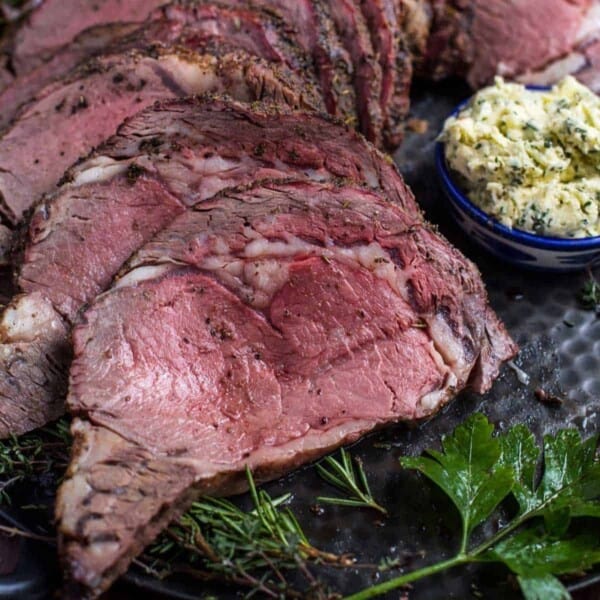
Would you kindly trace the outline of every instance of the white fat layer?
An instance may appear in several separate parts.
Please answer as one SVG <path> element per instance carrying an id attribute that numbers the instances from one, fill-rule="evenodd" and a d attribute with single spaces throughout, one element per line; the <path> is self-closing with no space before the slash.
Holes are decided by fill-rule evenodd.
<path id="1" fill-rule="evenodd" d="M 449 373 L 449 375 L 446 384 L 440 389 L 431 392 L 422 396 L 418 404 L 418 417 L 428 415 L 435 411 L 448 397 L 449 389 L 456 385 L 457 379 L 453 373 Z"/>
<path id="2" fill-rule="evenodd" d="M 224 285 L 233 290 L 246 302 L 255 308 L 262 309 L 269 306 L 275 294 L 285 285 L 289 278 L 289 262 L 285 260 L 299 255 L 310 256 L 320 256 L 325 259 L 353 266 L 359 265 L 369 270 L 377 277 L 385 281 L 408 303 L 410 297 L 407 287 L 407 281 L 411 276 L 411 268 L 399 269 L 387 251 L 375 242 L 366 245 L 344 248 L 336 247 L 331 240 L 326 240 L 324 246 L 316 246 L 290 234 L 285 240 L 273 241 L 265 238 L 251 228 L 246 228 L 245 232 L 248 242 L 241 253 L 242 258 L 234 256 L 223 238 L 215 239 L 212 246 L 219 252 L 204 258 L 197 266 L 216 275 Z M 453 386 L 458 381 L 465 382 L 472 363 L 465 360 L 463 347 L 441 314 L 421 317 L 427 324 L 432 339 L 431 354 L 440 368 L 453 373 Z M 118 282 L 117 287 L 132 285 L 160 276 L 174 264 L 168 257 L 156 258 L 159 265 L 137 267 Z M 204 241 L 209 244 L 209 237 Z"/>
<path id="3" fill-rule="evenodd" d="M 517 81 L 533 85 L 550 85 L 562 79 L 568 75 L 577 73 L 587 65 L 587 58 L 582 54 L 577 52 L 573 52 L 568 55 L 551 63 L 541 70 L 536 72 L 529 72 L 516 78 Z"/>
<path id="4" fill-rule="evenodd" d="M 446 364 L 450 366 L 460 379 L 466 379 L 471 365 L 471 363 L 465 361 L 463 348 L 460 342 L 453 333 L 450 326 L 440 313 L 426 319 L 429 326 L 429 330 L 436 347 L 437 352 L 443 357 Z"/>
<path id="5" fill-rule="evenodd" d="M 0 320 L 0 342 L 7 343 L 30 342 L 36 339 L 39 335 L 49 331 L 56 331 L 62 329 L 62 322 L 50 303 L 38 294 L 32 294 L 19 297 L 6 308 Z"/>
<path id="6" fill-rule="evenodd" d="M 83 168 L 79 168 L 75 175 L 71 185 L 77 187 L 93 183 L 99 183 L 109 180 L 126 171 L 131 161 L 126 160 L 118 161 L 107 156 L 98 156 L 86 162 Z"/>
<path id="7" fill-rule="evenodd" d="M 398 269 L 387 251 L 382 248 L 376 241 L 367 245 L 348 248 L 336 247 L 332 240 L 326 240 L 324 248 L 312 245 L 294 236 L 289 236 L 285 241 L 271 241 L 262 237 L 255 238 L 245 247 L 244 254 L 247 258 L 274 257 L 291 257 L 300 254 L 323 256 L 327 259 L 338 260 L 344 263 L 357 263 L 373 272 L 376 276 L 387 281 L 394 290 L 401 294 L 404 299 L 408 298 L 405 282 L 407 274 Z"/>
<path id="8" fill-rule="evenodd" d="M 129 272 L 117 281 L 113 287 L 115 289 L 125 287 L 134 287 L 143 282 L 158 278 L 175 267 L 173 263 L 164 264 L 138 267 Z"/>
<path id="9" fill-rule="evenodd" d="M 600 2 L 594 0 L 581 22 L 577 35 L 576 41 L 579 43 L 600 37 Z"/>
<path id="10" fill-rule="evenodd" d="M 264 259 L 257 263 L 247 262 L 244 267 L 243 277 L 244 281 L 254 292 L 253 305 L 262 308 L 266 308 L 277 291 L 283 287 L 289 278 L 289 273 L 288 264 L 276 259 Z"/>
<path id="11" fill-rule="evenodd" d="M 211 58 L 205 66 L 200 66 L 199 61 L 188 61 L 174 54 L 170 54 L 160 58 L 160 62 L 165 65 L 169 75 L 175 79 L 180 87 L 186 90 L 189 95 L 206 93 L 212 91 L 221 90 L 223 86 L 221 76 L 216 72 L 215 68 L 217 61 Z"/>
<path id="12" fill-rule="evenodd" d="M 314 254 L 318 248 L 294 236 L 290 236 L 286 241 L 271 241 L 262 237 L 257 237 L 246 245 L 244 251 L 244 256 L 248 258 L 260 258 L 265 256 L 284 257 L 290 257 L 302 253 Z"/>

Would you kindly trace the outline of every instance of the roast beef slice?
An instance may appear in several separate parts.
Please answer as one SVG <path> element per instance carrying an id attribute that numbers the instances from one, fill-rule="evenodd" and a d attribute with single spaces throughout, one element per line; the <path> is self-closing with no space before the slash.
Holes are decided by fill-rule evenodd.
<path id="1" fill-rule="evenodd" d="M 369 29 L 374 50 L 378 58 L 382 73 L 381 92 L 380 101 L 383 119 L 383 136 L 385 144 L 389 149 L 394 149 L 400 144 L 403 134 L 404 121 L 410 105 L 410 85 L 412 78 L 412 59 L 409 52 L 407 39 L 402 28 L 404 15 L 398 2 L 394 0 L 361 0 L 360 5 Z"/>
<path id="2" fill-rule="evenodd" d="M 121 127 L 118 134 L 69 172 L 60 191 L 40 203 L 33 212 L 24 244 L 18 278 L 19 289 L 35 302 L 42 298 L 69 324 L 76 321 L 79 309 L 107 288 L 125 261 L 143 244 L 188 207 L 207 199 L 225 188 L 264 179 L 292 177 L 324 181 L 340 180 L 359 183 L 377 190 L 399 206 L 416 223 L 422 219 L 414 199 L 394 167 L 358 134 L 313 114 L 286 111 L 281 108 L 252 107 L 230 101 L 190 100 L 165 102 L 134 116 Z M 49 413 L 38 409 L 42 401 L 61 408 L 62 397 L 21 402 L 18 388 L 9 386 L 1 410 L 10 426 L 0 427 L 1 437 L 47 423 Z M 45 327 L 42 322 L 36 331 L 37 343 L 53 344 Z M 65 357 L 58 372 L 51 370 L 45 374 L 48 381 L 61 378 L 69 363 Z M 11 377 L 9 369 L 0 370 L 0 380 Z M 19 413 L 12 408 L 20 402 Z"/>
<path id="3" fill-rule="evenodd" d="M 452 75 L 465 76 L 468 82 L 476 89 L 489 82 L 497 74 L 512 78 L 529 71 L 535 71 L 548 63 L 569 53 L 575 45 L 581 24 L 591 4 L 591 0 L 500 0 L 493 2 L 485 0 L 433 0 L 433 22 L 428 44 L 428 69 L 435 79 Z"/>
<path id="4" fill-rule="evenodd" d="M 320 109 L 322 100 L 314 88 L 307 86 L 290 71 L 267 63 L 244 52 L 239 52 L 223 56 L 199 55 L 180 49 L 140 53 L 133 51 L 126 54 L 97 58 L 75 72 L 69 79 L 52 84 L 43 90 L 34 102 L 21 112 L 13 125 L 0 139 L 0 193 L 3 215 L 12 222 L 18 222 L 22 216 L 42 195 L 53 190 L 68 167 L 114 133 L 124 119 L 160 99 L 207 93 L 227 93 L 240 100 L 253 101 L 268 98 L 275 102 L 294 107 Z"/>
<path id="5" fill-rule="evenodd" d="M 415 224 L 397 207 L 363 189 L 292 181 L 227 192 L 184 213 L 135 256 L 113 288 L 94 302 L 74 334 L 75 358 L 71 369 L 69 409 L 81 419 L 74 424 L 78 441 L 57 508 L 62 551 L 68 580 L 82 597 L 94 597 L 110 583 L 171 518 L 179 515 L 198 494 L 225 494 L 239 489 L 240 475 L 247 465 L 262 479 L 273 477 L 386 423 L 428 417 L 464 387 L 477 369 L 495 375 L 501 361 L 511 357 L 516 349 L 488 306 L 486 295 L 475 268 L 423 224 Z"/>
<path id="6" fill-rule="evenodd" d="M 328 8 L 332 20 L 335 24 L 339 36 L 353 63 L 353 78 L 356 97 L 358 119 L 361 131 L 372 142 L 379 146 L 382 144 L 382 138 L 383 118 L 381 104 L 382 82 L 382 70 L 375 53 L 365 18 L 360 8 L 358 0 L 326 0 L 324 3 Z"/>
<path id="7" fill-rule="evenodd" d="M 75 37 L 89 27 L 108 23 L 141 22 L 158 6 L 165 4 L 165 0 L 68 0 L 41 0 L 20 25 L 13 36 L 8 49 L 12 70 L 19 75 L 26 73 L 40 64 L 49 60 L 58 49 L 69 44 Z"/>
<path id="8" fill-rule="evenodd" d="M 118 54 L 134 49 L 142 50 L 160 45 L 167 46 L 177 44 L 195 52 L 219 56 L 235 50 L 242 50 L 271 62 L 280 63 L 301 72 L 307 86 L 312 85 L 310 64 L 296 48 L 292 40 L 286 33 L 282 23 L 272 16 L 258 9 L 234 8 L 230 9 L 205 2 L 183 2 L 165 6 L 153 12 L 147 23 L 121 23 L 98 26 L 86 30 L 73 41 L 56 52 L 51 59 L 29 72 L 17 78 L 0 96 L 0 104 L 3 108 L 0 118 L 0 128 L 6 128 L 20 108 L 32 100 L 48 84 L 67 75 L 75 66 L 100 54 Z"/>

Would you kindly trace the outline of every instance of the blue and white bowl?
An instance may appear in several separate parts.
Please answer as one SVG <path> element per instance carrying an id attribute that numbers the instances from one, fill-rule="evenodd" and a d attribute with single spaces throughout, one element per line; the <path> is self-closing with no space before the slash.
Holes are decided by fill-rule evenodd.
<path id="1" fill-rule="evenodd" d="M 448 200 L 451 215 L 467 236 L 498 258 L 526 268 L 559 272 L 582 270 L 600 265 L 600 236 L 584 238 L 569 239 L 543 236 L 508 227 L 500 223 L 471 202 L 454 181 L 447 164 L 443 142 L 438 142 L 435 151 L 436 166 L 446 196 Z M 452 114 L 457 115 L 467 103 L 463 101 Z"/>

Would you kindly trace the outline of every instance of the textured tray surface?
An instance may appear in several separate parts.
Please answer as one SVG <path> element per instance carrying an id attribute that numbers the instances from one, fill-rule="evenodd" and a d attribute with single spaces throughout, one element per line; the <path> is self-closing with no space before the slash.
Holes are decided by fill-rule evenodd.
<path id="1" fill-rule="evenodd" d="M 293 493 L 292 507 L 313 543 L 320 548 L 340 553 L 352 552 L 362 563 L 378 563 L 382 557 L 405 557 L 412 569 L 453 553 L 458 522 L 443 495 L 417 475 L 400 469 L 397 458 L 404 454 L 415 454 L 438 443 L 440 435 L 450 431 L 473 411 L 483 411 L 500 429 L 523 421 L 539 436 L 570 424 L 589 434 L 600 431 L 600 320 L 593 312 L 581 310 L 577 302 L 577 293 L 585 279 L 584 274 L 564 275 L 545 275 L 518 271 L 483 255 L 448 222 L 433 165 L 433 144 L 444 117 L 469 92 L 458 85 L 419 93 L 414 104 L 413 115 L 429 120 L 429 131 L 423 135 L 411 134 L 395 158 L 430 219 L 440 225 L 441 231 L 479 265 L 488 288 L 493 305 L 522 349 L 516 363 L 531 377 L 527 386 L 520 382 L 514 371 L 506 366 L 491 392 L 484 396 L 463 394 L 433 420 L 415 428 L 398 426 L 370 436 L 353 447 L 352 452 L 362 458 L 375 495 L 390 511 L 390 518 L 383 522 L 371 513 L 327 506 L 319 516 L 311 510 L 317 495 L 328 489 L 310 466 L 267 486 L 270 493 L 276 495 L 289 491 Z M 507 599 L 519 597 L 503 572 L 489 566 L 456 570 L 418 583 L 410 594 L 411 600 L 438 598 L 467 598 L 480 591 L 487 598 Z M 200 598 L 210 590 L 184 581 L 158 582 L 135 570 L 126 577 L 129 583 L 137 587 L 167 594 L 174 598 Z M 323 573 L 323 578 L 339 591 L 349 593 L 373 583 L 372 572 L 358 569 Z M 537 388 L 565 396 L 561 407 L 550 407 L 537 401 L 534 393 Z M 236 597 L 235 592 L 215 590 L 221 598 Z M 592 575 L 573 584 L 579 586 L 594 579 Z M 399 598 L 397 591 L 388 598 Z"/>

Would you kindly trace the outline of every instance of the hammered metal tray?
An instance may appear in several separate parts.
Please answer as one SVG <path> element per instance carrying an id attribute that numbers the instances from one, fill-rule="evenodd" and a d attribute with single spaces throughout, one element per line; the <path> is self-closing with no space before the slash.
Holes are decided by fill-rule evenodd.
<path id="1" fill-rule="evenodd" d="M 429 217 L 451 241 L 480 266 L 493 305 L 522 349 L 515 362 L 530 378 L 525 385 L 510 367 L 505 367 L 491 391 L 484 396 L 464 393 L 432 420 L 417 427 L 401 425 L 373 434 L 354 446 L 351 452 L 362 459 L 375 495 L 391 512 L 385 522 L 370 513 L 329 506 L 315 513 L 315 497 L 327 489 L 310 466 L 266 486 L 271 495 L 293 492 L 292 506 L 312 543 L 321 549 L 339 553 L 353 553 L 361 563 L 378 563 L 382 557 L 401 558 L 410 570 L 448 556 L 455 550 L 458 519 L 442 494 L 415 473 L 400 470 L 397 458 L 405 454 L 416 454 L 439 443 L 439 439 L 476 410 L 485 413 L 501 430 L 523 421 L 539 436 L 570 425 L 588 435 L 600 431 L 600 319 L 593 311 L 585 311 L 578 305 L 577 296 L 586 274 L 548 275 L 517 270 L 483 254 L 448 221 L 433 163 L 434 139 L 447 113 L 470 93 L 459 83 L 422 90 L 415 93 L 413 117 L 428 120 L 428 132 L 410 134 L 395 159 Z M 506 600 L 521 596 L 506 571 L 494 565 L 453 570 L 417 583 L 410 592 L 410 600 L 481 597 Z M 16 572 L 0 578 L 0 597 L 44 598 L 56 579 L 56 565 L 52 549 L 29 541 L 20 541 L 9 550 L 0 549 L 0 573 L 20 548 L 20 560 Z M 173 598 L 239 598 L 237 590 L 211 588 L 181 579 L 157 581 L 134 567 L 125 577 L 129 592 L 147 590 Z M 318 574 L 337 591 L 348 594 L 375 582 L 373 571 L 362 569 L 324 570 Z M 564 399 L 561 405 L 546 405 L 536 399 L 535 390 L 540 389 Z M 593 573 L 567 583 L 572 590 L 597 582 L 600 575 Z M 47 489 L 35 493 L 51 493 L 52 482 L 48 482 Z M 387 597 L 397 599 L 399 591 Z"/>

